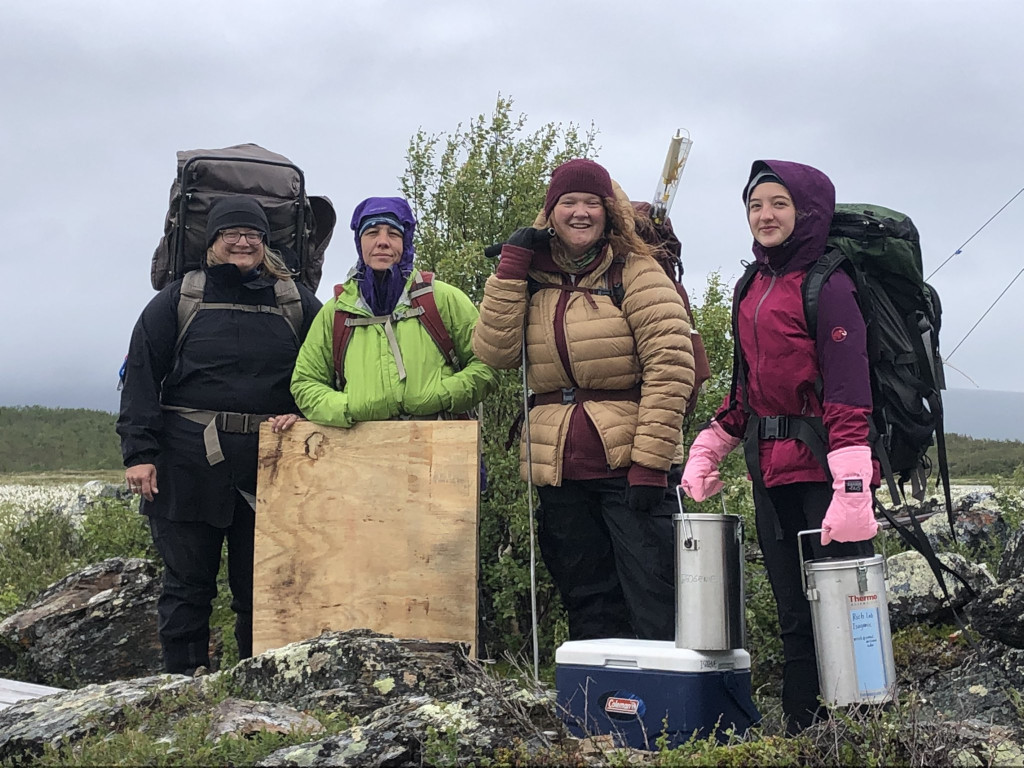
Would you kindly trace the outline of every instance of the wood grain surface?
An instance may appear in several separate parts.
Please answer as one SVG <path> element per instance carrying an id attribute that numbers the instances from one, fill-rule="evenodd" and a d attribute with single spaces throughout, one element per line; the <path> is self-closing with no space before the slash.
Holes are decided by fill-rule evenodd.
<path id="1" fill-rule="evenodd" d="M 477 421 L 399 421 L 359 423 L 347 430 L 300 421 L 286 433 L 273 434 L 265 424 L 260 434 L 254 569 L 253 649 L 255 654 L 331 630 L 366 628 L 400 637 L 476 644 L 477 601 L 479 461 L 479 426 Z"/>

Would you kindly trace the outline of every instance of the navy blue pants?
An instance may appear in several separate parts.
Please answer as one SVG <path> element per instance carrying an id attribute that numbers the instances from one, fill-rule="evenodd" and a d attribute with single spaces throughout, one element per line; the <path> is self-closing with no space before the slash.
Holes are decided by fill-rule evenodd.
<path id="1" fill-rule="evenodd" d="M 635 513 L 627 506 L 625 477 L 582 481 L 565 480 L 561 487 L 539 487 L 538 538 L 543 560 L 559 591 L 568 616 L 570 640 L 615 637 L 673 641 L 675 633 L 674 533 L 672 516 L 679 511 L 674 484 L 670 479 L 663 504 L 653 512 Z"/>
<path id="2" fill-rule="evenodd" d="M 226 528 L 219 528 L 202 522 L 178 521 L 150 516 L 150 526 L 155 546 L 165 565 L 162 592 L 158 600 L 158 630 L 162 647 L 165 671 L 169 673 L 190 674 L 199 666 L 209 666 L 210 617 L 215 596 L 223 542 L 227 541 L 229 584 L 232 596 L 231 608 L 236 613 L 235 634 L 241 659 L 252 655 L 253 560 L 255 514 L 249 503 L 237 494 L 232 521 Z"/>
<path id="3" fill-rule="evenodd" d="M 757 534 L 769 580 L 776 600 L 784 658 L 782 704 L 789 731 L 794 733 L 810 725 L 819 714 L 819 680 L 810 606 L 803 591 L 799 559 L 797 535 L 798 531 L 820 528 L 832 496 L 831 485 L 823 483 L 795 483 L 773 488 L 754 488 L 754 498 Z M 861 557 L 874 555 L 871 541 L 843 543 L 834 542 L 822 548 L 819 533 L 800 537 L 805 560 L 833 557 Z"/>

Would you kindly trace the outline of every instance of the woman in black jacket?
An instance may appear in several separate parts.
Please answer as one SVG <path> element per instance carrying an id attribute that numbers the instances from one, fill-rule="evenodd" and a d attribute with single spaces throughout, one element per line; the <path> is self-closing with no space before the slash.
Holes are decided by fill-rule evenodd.
<path id="1" fill-rule="evenodd" d="M 235 634 L 240 658 L 251 657 L 254 513 L 259 423 L 270 419 L 273 431 L 288 430 L 299 416 L 288 387 L 297 352 L 320 305 L 313 293 L 295 281 L 279 255 L 268 247 L 269 224 L 262 208 L 250 197 L 234 196 L 218 200 L 208 215 L 206 260 L 202 268 L 165 287 L 144 309 L 132 333 L 117 425 L 129 489 L 142 496 L 140 511 L 149 518 L 153 540 L 165 566 L 163 588 L 158 603 L 158 625 L 166 672 L 189 674 L 209 664 L 209 623 L 223 543 L 227 540 L 229 581 L 236 618 Z"/>

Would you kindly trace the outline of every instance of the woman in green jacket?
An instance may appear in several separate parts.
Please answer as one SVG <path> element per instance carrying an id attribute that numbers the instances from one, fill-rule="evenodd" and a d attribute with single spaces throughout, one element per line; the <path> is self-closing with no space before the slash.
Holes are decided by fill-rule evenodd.
<path id="1" fill-rule="evenodd" d="M 291 393 L 305 417 L 316 423 L 347 428 L 360 421 L 443 418 L 468 412 L 496 387 L 496 371 L 476 358 L 470 345 L 479 312 L 467 295 L 453 285 L 425 278 L 414 266 L 413 235 L 416 223 L 406 199 L 396 197 L 368 198 L 356 207 L 351 221 L 359 260 L 344 283 L 335 287 L 335 298 L 327 302 L 315 319 L 298 356 L 291 382 Z M 433 302 L 445 330 L 427 331 Z M 451 349 L 442 352 L 445 334 L 450 338 Z"/>

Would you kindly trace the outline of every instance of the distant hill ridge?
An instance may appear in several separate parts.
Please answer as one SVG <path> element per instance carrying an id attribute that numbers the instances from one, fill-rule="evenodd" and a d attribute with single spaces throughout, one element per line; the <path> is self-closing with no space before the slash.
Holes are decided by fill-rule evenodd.
<path id="1" fill-rule="evenodd" d="M 119 440 L 114 427 L 117 416 L 108 412 L 84 409 L 49 408 L 40 406 L 0 407 L 0 473 L 66 470 L 89 470 L 116 469 L 122 466 Z"/>
<path id="2" fill-rule="evenodd" d="M 116 414 L 96 410 L 20 406 L 16 407 L 0 407 L 0 473 L 70 470 L 100 470 L 117 469 L 122 466 L 118 436 L 115 431 Z M 1024 466 L 1024 441 L 977 439 L 960 434 L 950 433 L 947 428 L 947 451 L 953 477 L 971 477 L 981 475 L 1009 476 L 1017 466 Z"/>

